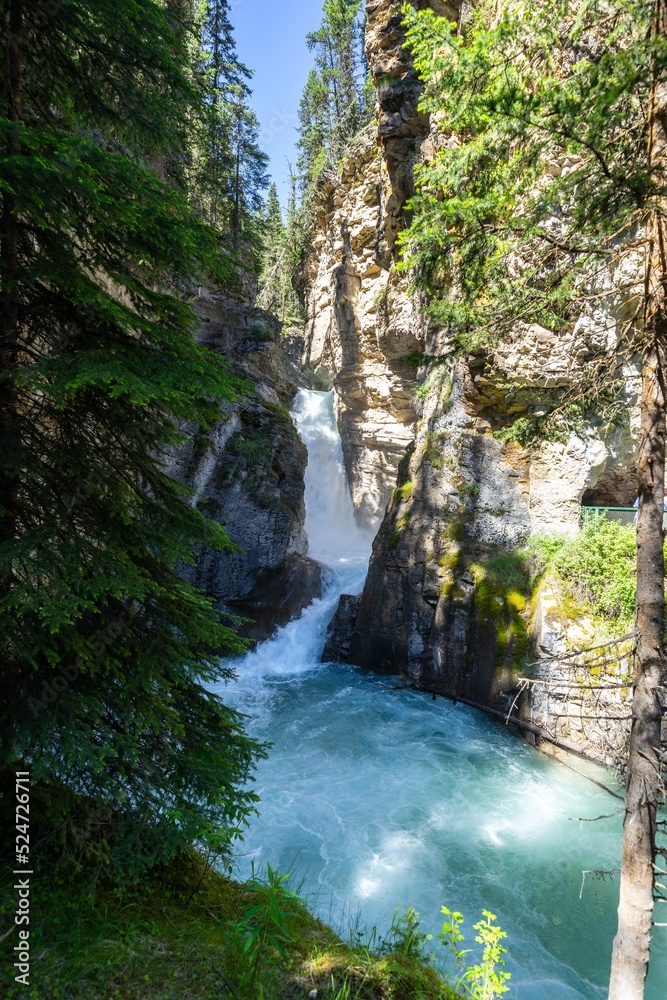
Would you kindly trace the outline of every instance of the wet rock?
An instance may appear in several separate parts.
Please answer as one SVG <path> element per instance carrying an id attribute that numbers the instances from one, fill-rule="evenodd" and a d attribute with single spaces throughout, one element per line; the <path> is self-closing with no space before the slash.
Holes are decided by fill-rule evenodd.
<path id="1" fill-rule="evenodd" d="M 193 491 L 191 503 L 224 527 L 233 547 L 231 551 L 217 552 L 203 546 L 197 554 L 196 565 L 183 567 L 184 577 L 214 599 L 216 605 L 256 619 L 256 625 L 245 630 L 252 638 L 266 638 L 276 625 L 285 624 L 322 592 L 320 566 L 307 558 L 308 545 L 305 531 L 304 476 L 308 457 L 287 409 L 298 387 L 295 360 L 301 346 L 298 330 L 289 332 L 283 349 L 278 321 L 268 313 L 203 289 L 193 304 L 199 318 L 198 341 L 225 357 L 233 373 L 251 383 L 254 390 L 222 406 L 219 420 L 207 431 L 192 425 L 182 428 L 188 440 L 165 457 L 165 470 Z"/>
<path id="2" fill-rule="evenodd" d="M 357 617 L 361 597 L 343 594 L 340 599 L 338 607 L 334 617 L 328 627 L 326 641 L 321 658 L 322 662 L 347 662 L 350 649 L 352 633 Z"/>
<path id="3" fill-rule="evenodd" d="M 322 596 L 323 569 L 320 563 L 303 555 L 293 554 L 278 566 L 268 569 L 260 569 L 253 574 L 252 588 L 244 598 L 226 602 L 227 608 L 234 614 L 251 620 L 239 629 L 241 636 L 259 641 L 269 638 L 274 632 L 299 616 L 312 601 Z"/>

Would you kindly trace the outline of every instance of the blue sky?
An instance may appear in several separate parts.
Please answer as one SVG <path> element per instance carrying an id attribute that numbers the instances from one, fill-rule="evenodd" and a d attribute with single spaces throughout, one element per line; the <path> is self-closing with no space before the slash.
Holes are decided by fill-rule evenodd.
<path id="1" fill-rule="evenodd" d="M 262 125 L 261 145 L 271 158 L 270 171 L 278 186 L 282 203 L 286 203 L 288 187 L 286 157 L 294 164 L 298 105 L 312 59 L 305 42 L 305 35 L 318 27 L 321 19 L 322 0 L 230 0 L 231 21 L 234 26 L 239 58 L 256 72 L 251 84 L 253 91 L 252 105 Z"/>

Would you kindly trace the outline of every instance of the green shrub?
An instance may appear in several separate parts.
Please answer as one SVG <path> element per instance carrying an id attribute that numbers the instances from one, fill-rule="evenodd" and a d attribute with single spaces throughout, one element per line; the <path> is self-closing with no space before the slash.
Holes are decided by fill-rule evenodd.
<path id="1" fill-rule="evenodd" d="M 531 540 L 528 549 L 534 568 L 542 573 L 550 564 L 566 582 L 572 595 L 579 603 L 589 606 L 593 613 L 608 622 L 614 630 L 625 630 L 632 624 L 635 614 L 636 590 L 636 533 L 634 527 L 610 520 L 601 514 L 590 519 L 577 537 L 570 539 L 539 538 Z"/>
<path id="2" fill-rule="evenodd" d="M 475 940 L 483 946 L 482 958 L 478 964 L 466 967 L 465 956 L 469 953 L 469 949 L 461 948 L 465 938 L 461 931 L 464 916 L 456 911 L 450 911 L 446 906 L 441 911 L 445 918 L 438 938 L 444 945 L 449 954 L 450 967 L 449 975 L 458 974 L 456 987 L 465 989 L 467 996 L 474 1000 L 491 1000 L 510 991 L 506 984 L 512 975 L 504 970 L 503 955 L 507 952 L 500 942 L 507 936 L 495 923 L 497 917 L 488 910 L 483 910 L 483 919 L 473 926 L 477 933 Z"/>

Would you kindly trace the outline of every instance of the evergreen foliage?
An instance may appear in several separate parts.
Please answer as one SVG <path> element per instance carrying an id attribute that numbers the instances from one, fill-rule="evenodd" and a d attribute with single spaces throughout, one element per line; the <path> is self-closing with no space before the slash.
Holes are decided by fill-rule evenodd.
<path id="1" fill-rule="evenodd" d="M 299 169 L 306 185 L 321 173 L 329 159 L 329 150 L 328 143 L 331 131 L 329 100 L 328 88 L 315 68 L 311 68 L 302 96 L 299 108 Z"/>
<path id="2" fill-rule="evenodd" d="M 219 404 L 243 390 L 218 359 L 193 342 L 193 314 L 183 298 L 203 278 L 230 285 L 234 263 L 221 252 L 217 231 L 199 221 L 187 199 L 183 123 L 202 120 L 206 101 L 191 70 L 188 27 L 174 8 L 148 0 L 63 0 L 49 8 L 47 25 L 17 0 L 4 7 L 1 24 L 5 68 L 0 79 L 0 196 L 2 200 L 0 425 L 0 645 L 4 667 L 0 691 L 0 769 L 12 770 L 20 760 L 36 782 L 60 782 L 98 807 L 120 812 L 127 862 L 136 870 L 196 839 L 225 850 L 256 798 L 246 785 L 258 748 L 245 734 L 240 717 L 207 689 L 233 676 L 215 651 L 240 652 L 242 645 L 205 598 L 182 580 L 177 570 L 200 541 L 223 552 L 231 546 L 223 530 L 198 512 L 163 467 L 164 450 L 180 442 L 180 422 L 209 426 L 219 415 Z"/>
<path id="3" fill-rule="evenodd" d="M 287 283 L 293 290 L 297 287 L 312 230 L 312 220 L 318 201 L 318 182 L 326 172 L 337 168 L 349 142 L 373 114 L 374 96 L 368 79 L 364 48 L 363 0 L 324 0 L 320 27 L 307 36 L 307 43 L 315 58 L 315 64 L 308 76 L 299 106 L 298 146 L 299 152 L 296 174 L 292 173 L 292 188 L 285 235 L 285 254 L 281 266 Z M 301 312 L 296 293 L 287 291 L 281 298 L 281 311 L 299 319 Z M 273 295 L 265 283 L 270 271 L 272 250 L 270 246 L 265 265 L 261 304 Z"/>
<path id="4" fill-rule="evenodd" d="M 662 39 L 648 40 L 653 5 L 647 0 L 560 0 L 555 5 L 529 0 L 525 3 L 483 4 L 462 35 L 445 19 L 405 6 L 408 39 L 426 87 L 422 105 L 442 122 L 444 141 L 433 161 L 417 169 L 418 192 L 412 202 L 413 224 L 402 237 L 407 266 L 415 269 L 416 281 L 433 295 L 432 312 L 465 349 L 491 343 L 533 323 L 558 331 L 569 329 L 581 314 L 595 318 L 610 300 L 611 275 L 616 274 L 615 294 L 621 297 L 621 347 L 631 342 L 641 293 L 641 258 L 638 243 L 648 203 L 661 191 L 661 180 L 648 169 L 646 107 L 651 86 L 667 70 L 667 50 Z"/>
<path id="5" fill-rule="evenodd" d="M 259 121 L 247 102 L 251 91 L 241 83 L 235 87 L 230 111 L 231 119 L 231 145 L 233 160 L 233 174 L 231 180 L 230 200 L 231 206 L 228 226 L 232 246 L 236 253 L 251 251 L 253 268 L 259 269 L 261 256 L 261 211 L 263 207 L 263 191 L 268 185 L 267 165 L 269 156 L 261 151 L 258 144 L 260 128 Z"/>
<path id="6" fill-rule="evenodd" d="M 299 268 L 301 256 L 295 193 L 290 199 L 287 223 L 284 222 L 276 185 L 272 184 L 269 190 L 264 217 L 264 245 L 263 268 L 260 280 L 260 291 L 257 302 L 259 306 L 274 313 L 283 325 L 300 322 L 302 318 L 302 310 L 296 293 L 293 286 L 294 277 Z"/>
<path id="7" fill-rule="evenodd" d="M 307 38 L 309 48 L 315 53 L 315 66 L 309 74 L 299 109 L 299 170 L 303 187 L 307 191 L 324 169 L 337 165 L 344 151 L 346 144 L 366 121 L 369 112 L 365 82 L 365 64 L 363 44 L 362 0 L 324 0 L 322 21 L 318 30 L 309 34 Z"/>
<path id="8" fill-rule="evenodd" d="M 268 184 L 267 167 L 269 158 L 259 147 L 259 122 L 249 104 L 251 71 L 238 60 L 230 19 L 228 0 L 205 0 L 195 29 L 200 38 L 197 57 L 197 75 L 205 96 L 204 113 L 195 150 L 192 176 L 202 216 L 220 232 L 224 241 L 251 271 L 259 270 L 261 256 L 261 228 L 260 211 L 263 206 L 263 192 Z"/>

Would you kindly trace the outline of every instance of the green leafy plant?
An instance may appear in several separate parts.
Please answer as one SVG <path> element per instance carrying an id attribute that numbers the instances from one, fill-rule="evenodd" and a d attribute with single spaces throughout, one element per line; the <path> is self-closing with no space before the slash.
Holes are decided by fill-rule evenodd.
<path id="1" fill-rule="evenodd" d="M 628 627 L 634 619 L 636 598 L 636 583 L 635 560 L 636 534 L 633 525 L 622 525 L 603 516 L 593 517 L 584 527 L 578 537 L 566 543 L 555 557 L 554 564 L 559 573 L 567 580 L 574 595 L 588 604 L 599 614 L 620 628 Z"/>
<path id="2" fill-rule="evenodd" d="M 395 954 L 414 959 L 425 961 L 427 957 L 425 951 L 427 943 L 432 939 L 432 935 L 426 933 L 421 930 L 419 913 L 412 908 L 407 908 L 403 913 L 395 912 L 391 927 L 383 946 L 384 950 L 390 951 Z"/>
<path id="3" fill-rule="evenodd" d="M 437 935 L 438 939 L 444 946 L 449 956 L 445 966 L 445 971 L 448 976 L 456 975 L 458 983 L 462 981 L 465 974 L 465 957 L 471 950 L 460 947 L 464 941 L 464 936 L 460 929 L 464 919 L 463 915 L 457 911 L 452 911 L 443 905 L 441 912 L 446 918 L 443 922 L 441 932 Z"/>
<path id="4" fill-rule="evenodd" d="M 299 908 L 305 904 L 298 894 L 288 889 L 289 874 L 282 875 L 268 864 L 265 879 L 252 878 L 247 887 L 250 897 L 250 901 L 240 920 L 240 926 L 244 935 L 242 984 L 251 999 L 264 997 L 264 988 L 260 976 L 263 964 L 273 965 L 278 959 L 287 960 L 287 946 L 294 940 L 290 927 L 299 916 Z"/>
<path id="5" fill-rule="evenodd" d="M 474 1000 L 490 1000 L 510 991 L 505 983 L 511 978 L 511 974 L 503 970 L 505 949 L 500 942 L 507 936 L 495 923 L 497 917 L 488 910 L 483 910 L 483 919 L 474 925 L 474 929 L 478 932 L 475 939 L 478 943 L 483 945 L 482 959 L 479 963 L 468 968 L 466 972 L 466 984 Z"/>
<path id="6" fill-rule="evenodd" d="M 506 950 L 500 942 L 507 936 L 496 923 L 496 916 L 488 910 L 482 910 L 483 918 L 473 926 L 477 933 L 475 940 L 484 947 L 480 962 L 471 966 L 466 966 L 465 958 L 471 951 L 461 947 L 464 941 L 464 936 L 461 930 L 464 919 L 460 912 L 443 907 L 441 911 L 446 918 L 438 937 L 449 953 L 449 976 L 456 975 L 456 989 L 464 988 L 471 1000 L 492 1000 L 510 991 L 506 984 L 512 975 L 503 969 Z"/>
<path id="7" fill-rule="evenodd" d="M 634 618 L 636 598 L 636 580 L 635 557 L 636 535 L 634 527 L 610 520 L 605 515 L 597 515 L 590 518 L 576 537 L 570 539 L 542 537 L 531 539 L 526 551 L 534 572 L 543 573 L 551 566 L 565 582 L 573 599 L 607 624 L 611 630 L 619 633 L 631 627 Z"/>

